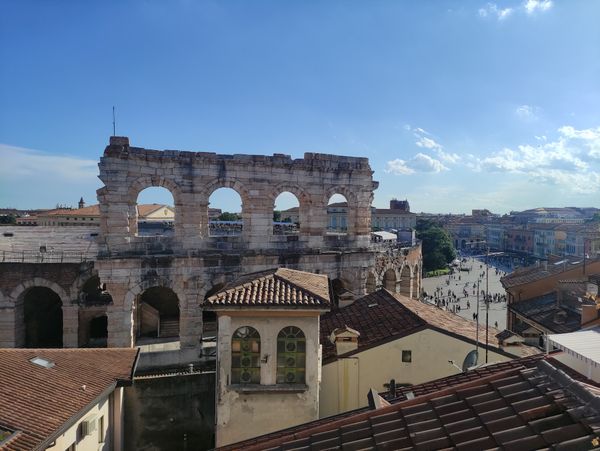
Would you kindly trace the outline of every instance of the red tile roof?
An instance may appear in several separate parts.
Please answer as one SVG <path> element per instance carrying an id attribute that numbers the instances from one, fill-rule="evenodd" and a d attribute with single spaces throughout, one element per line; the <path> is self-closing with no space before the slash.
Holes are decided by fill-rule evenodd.
<path id="1" fill-rule="evenodd" d="M 535 355 L 484 366 L 478 369 L 460 373 L 421 384 L 397 388 L 396 396 L 392 397 L 389 393 L 378 393 L 389 402 L 393 404 L 406 401 L 409 394 L 415 397 L 422 396 L 464 383 L 473 381 L 512 369 L 533 368 L 541 359 L 548 358 L 543 354 Z M 358 409 L 323 418 L 310 422 L 257 437 L 224 447 L 219 449 L 242 449 L 247 446 L 251 446 L 286 437 L 298 437 L 304 432 L 335 421 L 354 416 L 358 414 L 370 411 L 371 407 L 364 407 Z M 559 362 L 552 359 L 553 365 Z M 590 382 L 586 378 L 584 382 Z"/>
<path id="2" fill-rule="evenodd" d="M 321 316 L 320 327 L 321 343 L 323 347 L 323 357 L 324 363 L 336 359 L 336 351 L 335 346 L 330 340 L 330 336 L 333 331 L 347 326 L 357 330 L 360 334 L 358 341 L 358 350 L 353 352 L 354 353 L 409 335 L 425 328 L 427 323 L 402 305 L 387 290 L 379 290 L 357 300 L 350 305 L 327 313 Z"/>
<path id="3" fill-rule="evenodd" d="M 216 309 L 232 307 L 277 308 L 291 308 L 328 309 L 330 304 L 328 277 L 327 276 L 284 268 L 279 268 L 246 275 L 231 283 L 210 297 L 206 301 L 208 308 Z"/>
<path id="4" fill-rule="evenodd" d="M 42 446 L 48 441 L 52 441 L 67 421 L 84 415 L 93 401 L 113 386 L 131 384 L 138 350 L 112 348 L 110 349 L 0 349 L 0 428 L 16 431 L 15 436 L 2 445 L 0 449 L 4 451 L 23 450 L 32 450 Z M 54 367 L 46 368 L 29 361 L 36 356 L 54 362 Z"/>
<path id="5" fill-rule="evenodd" d="M 578 383 L 556 367 L 551 360 L 529 358 L 528 364 L 513 368 L 498 367 L 491 373 L 466 382 L 460 378 L 450 382 L 446 377 L 446 385 L 424 394 L 375 410 L 363 409 L 346 414 L 321 420 L 228 446 L 222 449 L 266 450 L 355 449 L 373 450 L 378 449 L 403 450 L 455 449 L 468 450 L 495 449 L 593 449 L 597 447 L 594 441 L 600 431 L 600 408 L 594 393 L 584 384 Z"/>
<path id="6" fill-rule="evenodd" d="M 360 332 L 358 349 L 347 354 L 348 355 L 406 336 L 427 328 L 431 328 L 441 333 L 450 334 L 456 337 L 468 340 L 474 343 L 477 338 L 477 328 L 476 323 L 431 305 L 382 289 L 359 299 L 349 306 L 327 313 L 321 317 L 321 343 L 323 347 L 323 359 L 325 363 L 336 358 L 335 347 L 328 338 L 334 329 L 348 326 Z M 493 327 L 489 327 L 488 340 L 490 348 L 496 348 L 500 353 L 500 344 L 496 336 L 500 331 Z M 510 348 L 510 356 L 517 352 L 521 355 L 531 355 L 539 353 L 537 349 L 526 346 Z M 485 325 L 479 325 L 479 339 L 481 343 L 485 342 Z"/>
<path id="7" fill-rule="evenodd" d="M 100 217 L 100 212 L 99 205 L 96 204 L 86 207 L 74 209 L 64 208 L 51 210 L 39 214 L 39 216 L 66 216 L 79 217 L 83 216 L 88 217 Z M 139 216 L 143 218 L 155 211 L 163 207 L 166 207 L 172 209 L 170 206 L 161 204 L 139 204 L 137 207 Z"/>

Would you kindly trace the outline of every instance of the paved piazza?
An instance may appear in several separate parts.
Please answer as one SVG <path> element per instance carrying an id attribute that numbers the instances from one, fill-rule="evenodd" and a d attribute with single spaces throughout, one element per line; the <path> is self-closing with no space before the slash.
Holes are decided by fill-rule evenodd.
<path id="1" fill-rule="evenodd" d="M 446 302 L 446 309 L 450 311 L 456 310 L 456 314 L 468 319 L 472 320 L 477 307 L 477 295 L 473 288 L 479 280 L 480 300 L 480 311 L 479 316 L 481 325 L 485 325 L 485 303 L 481 291 L 486 289 L 485 267 L 485 256 L 478 256 L 474 257 L 466 257 L 466 262 L 461 262 L 461 267 L 470 269 L 470 271 L 460 271 L 457 267 L 452 275 L 424 278 L 422 283 L 423 289 L 428 296 L 427 302 L 435 303 L 435 294 L 437 289 L 437 298 Z M 500 282 L 500 278 L 510 272 L 510 268 L 503 266 L 494 266 L 495 261 L 494 257 L 489 257 L 489 293 L 492 298 L 495 294 L 502 298 L 505 292 Z M 489 325 L 495 327 L 497 322 L 498 329 L 504 330 L 506 326 L 506 303 L 504 299 L 502 302 L 489 302 Z M 456 296 L 458 302 L 449 302 L 448 289 Z M 467 292 L 465 297 L 463 290 Z M 457 310 L 460 305 L 460 311 Z"/>

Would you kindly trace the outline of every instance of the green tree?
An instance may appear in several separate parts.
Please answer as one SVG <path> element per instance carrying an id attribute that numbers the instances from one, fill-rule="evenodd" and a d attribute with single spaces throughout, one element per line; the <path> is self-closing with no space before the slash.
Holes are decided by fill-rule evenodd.
<path id="1" fill-rule="evenodd" d="M 424 271 L 431 271 L 444 268 L 453 260 L 456 258 L 456 253 L 449 234 L 435 222 L 430 220 L 419 220 L 417 224 L 417 236 L 422 242 L 423 266 Z"/>
<path id="2" fill-rule="evenodd" d="M 223 212 L 218 218 L 219 221 L 237 221 L 240 219 L 240 215 L 236 213 L 227 212 Z"/>

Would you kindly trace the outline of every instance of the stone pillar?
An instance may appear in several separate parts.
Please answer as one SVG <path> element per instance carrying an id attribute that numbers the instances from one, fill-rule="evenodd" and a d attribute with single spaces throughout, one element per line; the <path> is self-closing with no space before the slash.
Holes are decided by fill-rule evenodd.
<path id="1" fill-rule="evenodd" d="M 129 232 L 130 236 L 136 236 L 138 232 L 138 226 L 137 222 L 138 218 L 137 209 L 137 205 L 138 204 L 134 203 L 129 205 L 128 210 L 128 222 Z"/>
<path id="2" fill-rule="evenodd" d="M 11 348 L 18 347 L 16 337 L 17 328 L 16 317 L 16 308 L 9 306 L 0 306 L 0 348 Z"/>
<path id="3" fill-rule="evenodd" d="M 327 207 L 326 202 L 323 201 L 324 193 L 323 189 L 312 189 L 310 204 L 304 207 L 304 215 L 306 224 L 301 224 L 302 234 L 308 238 L 307 246 L 317 248 L 323 246 L 323 237 L 326 233 L 327 221 Z"/>
<path id="4" fill-rule="evenodd" d="M 133 315 L 133 311 L 131 310 L 127 311 L 110 305 L 107 310 L 108 328 L 108 347 L 134 347 Z"/>
<path id="5" fill-rule="evenodd" d="M 195 204 L 189 218 L 191 224 L 195 224 L 198 228 L 198 238 L 201 240 L 205 240 L 210 236 L 209 229 L 209 224 L 210 220 L 208 212 L 209 207 L 209 203 L 207 198 L 201 196 Z"/>
<path id="6" fill-rule="evenodd" d="M 197 289 L 195 286 L 188 286 L 181 296 L 185 298 L 180 300 L 180 344 L 181 348 L 200 348 L 203 329 L 203 322 L 202 309 L 199 300 L 204 297 L 205 289 Z"/>
<path id="7" fill-rule="evenodd" d="M 244 210 L 242 214 L 244 221 L 244 227 L 242 237 L 248 244 L 249 248 L 256 249 L 262 249 L 267 248 L 272 233 L 273 221 L 273 205 L 268 196 L 256 193 L 256 197 L 253 197 L 251 201 L 247 199 L 244 203 Z"/>
<path id="8" fill-rule="evenodd" d="M 63 348 L 77 348 L 79 345 L 78 338 L 79 316 L 79 306 L 71 301 L 65 301 L 62 307 L 63 321 Z"/>
<path id="9" fill-rule="evenodd" d="M 107 347 L 133 347 L 135 343 L 134 336 L 134 322 L 133 318 L 134 308 L 132 301 L 130 306 L 126 301 L 126 297 L 128 293 L 128 287 L 126 283 L 120 283 L 110 282 L 110 277 L 104 275 L 99 271 L 102 280 L 105 280 L 107 284 L 107 289 L 113 300 L 113 304 L 108 306 L 107 311 L 107 329 L 108 334 Z"/>

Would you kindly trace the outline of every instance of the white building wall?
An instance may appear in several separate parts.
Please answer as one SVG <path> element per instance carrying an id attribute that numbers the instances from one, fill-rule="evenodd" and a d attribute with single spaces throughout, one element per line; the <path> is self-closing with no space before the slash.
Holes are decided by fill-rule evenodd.
<path id="1" fill-rule="evenodd" d="M 468 353 L 475 349 L 475 345 L 430 329 L 426 329 L 410 335 L 363 351 L 348 358 L 344 358 L 324 365 L 322 370 L 323 376 L 320 395 L 320 418 L 368 405 L 367 394 L 371 388 L 380 391 L 387 391 L 384 385 L 394 378 L 397 384 L 417 384 L 456 374 L 461 371 L 447 361 L 452 360 L 460 367 Z M 494 363 L 509 360 L 512 358 L 489 350 L 488 363 Z M 411 363 L 402 362 L 402 350 L 411 351 Z M 485 350 L 480 344 L 479 353 L 479 363 L 485 363 Z M 480 339 L 485 342 L 485 335 Z"/>
<path id="2" fill-rule="evenodd" d="M 114 425 L 111 418 L 109 397 L 103 400 L 94 406 L 77 422 L 60 436 L 56 440 L 53 446 L 46 449 L 49 451 L 63 451 L 68 450 L 70 446 L 74 444 L 77 451 L 107 451 L 121 448 L 114 445 L 113 441 L 114 431 Z M 81 423 L 94 418 L 95 428 L 89 435 L 82 436 L 81 431 Z M 115 392 L 109 396 L 111 398 Z M 119 417 L 117 421 L 122 420 Z"/>

